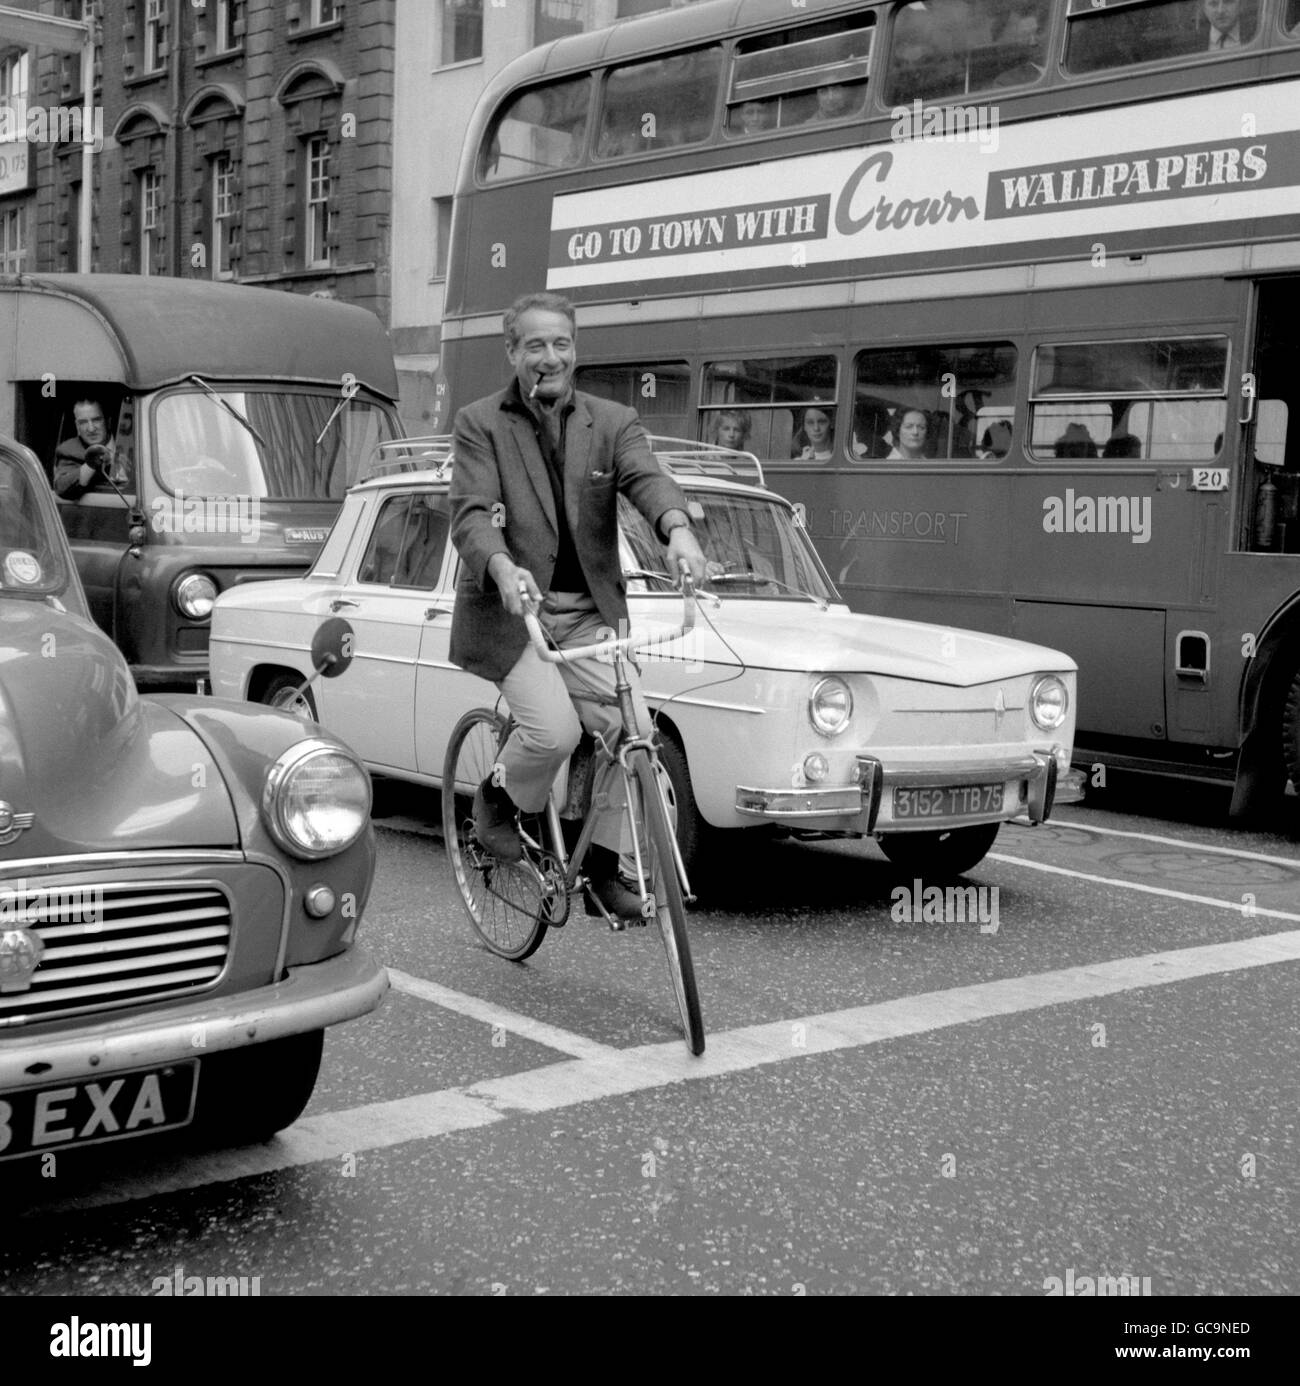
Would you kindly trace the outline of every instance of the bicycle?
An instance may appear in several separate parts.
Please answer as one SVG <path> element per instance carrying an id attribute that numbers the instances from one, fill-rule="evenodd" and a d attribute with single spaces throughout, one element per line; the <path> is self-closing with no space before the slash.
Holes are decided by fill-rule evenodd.
<path id="1" fill-rule="evenodd" d="M 555 664 L 586 657 L 611 657 L 615 667 L 615 697 L 623 727 L 611 751 L 596 743 L 594 757 L 583 767 L 580 747 L 570 762 L 567 807 L 581 809 L 581 828 L 569 853 L 554 790 L 541 814 L 523 816 L 520 826 L 524 850 L 521 862 L 503 863 L 475 841 L 470 803 L 476 788 L 490 773 L 511 730 L 510 720 L 493 708 L 480 707 L 465 714 L 453 729 L 444 760 L 442 802 L 444 838 L 460 894 L 473 927 L 488 949 L 502 957 L 521 962 L 537 950 L 549 929 L 565 924 L 574 894 L 585 890 L 593 900 L 582 866 L 591 843 L 602 794 L 614 775 L 621 775 L 632 828 L 632 849 L 643 924 L 658 921 L 687 1046 L 693 1055 L 702 1054 L 706 1042 L 685 920 L 685 899 L 693 898 L 677 843 L 652 732 L 641 734 L 626 675 L 625 654 L 680 639 L 694 627 L 695 599 L 689 575 L 683 572 L 683 619 L 680 627 L 666 633 L 629 636 L 562 651 L 550 649 L 534 610 L 524 614 L 529 637 L 540 658 Z M 626 925 L 595 901 L 596 910 L 614 930 Z"/>

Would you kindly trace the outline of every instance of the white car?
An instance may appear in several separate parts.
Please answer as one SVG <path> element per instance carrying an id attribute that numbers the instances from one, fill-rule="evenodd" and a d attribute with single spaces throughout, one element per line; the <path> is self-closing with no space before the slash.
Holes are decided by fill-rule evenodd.
<path id="1" fill-rule="evenodd" d="M 1080 776 L 1069 771 L 1075 719 L 1076 664 L 1060 652 L 1020 641 L 928 624 L 854 614 L 841 602 L 791 504 L 765 488 L 756 459 L 723 449 L 656 438 L 655 450 L 686 491 L 712 576 L 701 594 L 696 630 L 682 642 L 641 655 L 643 688 L 657 719 L 662 758 L 673 783 L 679 841 L 689 868 L 712 831 L 768 828 L 811 836 L 874 836 L 888 857 L 909 872 L 955 875 L 983 859 L 1004 820 L 1046 820 L 1056 802 L 1081 797 Z M 458 557 L 448 541 L 450 448 L 440 438 L 385 446 L 425 467 L 379 475 L 352 488 L 314 567 L 304 577 L 237 586 L 220 594 L 212 619 L 211 666 L 214 695 L 298 708 L 350 744 L 374 773 L 438 786 L 448 735 L 466 709 L 498 702 L 496 687 L 451 665 L 448 648 Z M 681 616 L 681 600 L 665 573 L 665 552 L 639 514 L 624 502 L 623 555 L 632 627 L 673 626 Z M 297 689 L 312 671 L 309 646 L 321 619 L 343 614 L 355 629 L 354 661 L 346 679 L 318 682 L 300 700 Z"/>

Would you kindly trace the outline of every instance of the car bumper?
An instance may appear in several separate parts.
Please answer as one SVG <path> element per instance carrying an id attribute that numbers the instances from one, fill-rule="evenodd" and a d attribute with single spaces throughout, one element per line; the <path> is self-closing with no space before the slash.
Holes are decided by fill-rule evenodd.
<path id="1" fill-rule="evenodd" d="M 1082 797 L 1081 786 L 1073 784 L 1073 772 L 1058 781 L 1058 762 L 1054 751 L 1037 751 L 1011 759 L 960 764 L 886 767 L 878 758 L 857 756 L 857 783 L 846 786 L 767 789 L 738 785 L 734 802 L 740 815 L 798 826 L 828 819 L 835 828 L 856 832 L 934 830 L 989 821 L 1004 821 L 1025 813 L 1031 823 L 1045 822 L 1057 802 L 1073 802 Z M 1004 784 L 1003 809 L 998 812 L 895 819 L 892 812 L 893 789 L 993 785 Z"/>
<path id="2" fill-rule="evenodd" d="M 362 949 L 355 948 L 322 962 L 290 969 L 284 981 L 251 991 L 160 1010 L 155 1014 L 88 1018 L 78 1033 L 39 1035 L 0 1030 L 0 1091 L 155 1066 L 309 1032 L 374 1011 L 389 986 L 387 972 Z"/>

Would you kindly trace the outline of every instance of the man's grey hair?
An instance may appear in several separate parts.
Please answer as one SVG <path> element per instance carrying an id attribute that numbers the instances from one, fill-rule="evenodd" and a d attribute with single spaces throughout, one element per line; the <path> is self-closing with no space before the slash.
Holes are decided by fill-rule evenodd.
<path id="1" fill-rule="evenodd" d="M 536 292 L 523 295 L 516 299 L 505 312 L 503 324 L 507 347 L 512 350 L 518 345 L 519 337 L 518 320 L 526 312 L 536 309 L 563 315 L 569 320 L 571 333 L 576 334 L 576 316 L 574 306 L 570 300 L 559 294 L 548 292 Z"/>

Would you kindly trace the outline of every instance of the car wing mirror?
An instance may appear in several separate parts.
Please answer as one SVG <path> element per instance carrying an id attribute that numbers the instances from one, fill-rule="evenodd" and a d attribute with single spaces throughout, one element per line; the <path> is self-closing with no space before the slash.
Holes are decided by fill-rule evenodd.
<path id="1" fill-rule="evenodd" d="M 350 665 L 354 654 L 355 633 L 347 619 L 335 616 L 323 621 L 314 635 L 311 648 L 311 657 L 314 671 L 312 679 L 316 677 L 335 678 L 345 672 Z"/>

